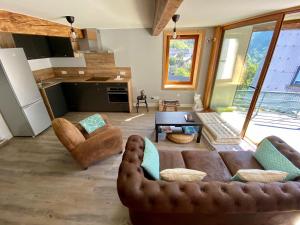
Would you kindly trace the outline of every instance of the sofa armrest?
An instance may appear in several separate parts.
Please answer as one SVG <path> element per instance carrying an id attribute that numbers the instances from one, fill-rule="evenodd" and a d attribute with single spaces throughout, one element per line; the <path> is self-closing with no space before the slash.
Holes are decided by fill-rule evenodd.
<path id="1" fill-rule="evenodd" d="M 140 165 L 143 158 L 144 141 L 142 137 L 136 136 L 131 136 L 128 140 L 121 164 L 119 170 L 117 185 L 119 197 L 124 205 L 133 210 L 140 211 L 150 211 L 154 213 L 202 213 L 207 214 L 224 212 L 225 213 L 234 213 L 247 212 L 247 213 L 296 210 L 300 210 L 300 182 L 272 183 L 265 184 L 254 182 L 245 183 L 239 182 L 231 182 L 227 183 L 219 182 L 175 182 L 155 181 L 149 180 L 144 177 L 143 171 Z"/>
<path id="2" fill-rule="evenodd" d="M 115 127 L 107 127 L 106 130 L 100 133 L 96 134 L 79 145 L 72 151 L 72 154 L 77 161 L 85 168 L 93 158 L 97 157 L 99 159 L 103 158 L 110 155 L 120 152 L 122 152 L 122 133 L 120 129 Z"/>

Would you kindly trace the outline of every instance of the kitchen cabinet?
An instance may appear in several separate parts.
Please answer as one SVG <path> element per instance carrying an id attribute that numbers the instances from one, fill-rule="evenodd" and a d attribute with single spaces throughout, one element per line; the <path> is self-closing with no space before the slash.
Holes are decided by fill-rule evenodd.
<path id="1" fill-rule="evenodd" d="M 101 84 L 102 83 L 79 83 L 78 86 L 79 98 L 78 111 L 98 111 L 98 112 L 102 111 L 106 111 L 105 108 L 107 104 L 106 103 L 106 99 L 107 97 L 105 92 Z"/>
<path id="2" fill-rule="evenodd" d="M 56 37 L 50 36 L 48 37 L 47 37 L 51 53 L 51 57 L 74 57 L 74 54 L 70 38 L 62 37 Z"/>
<path id="3" fill-rule="evenodd" d="M 129 107 L 127 89 L 127 84 L 109 83 L 102 83 L 98 82 L 90 83 L 79 82 L 77 83 L 63 83 L 63 91 L 69 111 L 90 112 L 129 112 Z M 124 90 L 127 90 L 122 92 L 121 89 Z"/>
<path id="4" fill-rule="evenodd" d="M 47 58 L 52 56 L 51 55 L 50 49 L 49 47 L 47 38 L 45 36 L 35 35 L 14 34 L 13 33 L 13 37 L 15 44 L 16 48 L 23 48 L 27 59 Z"/>
<path id="5" fill-rule="evenodd" d="M 71 111 L 88 112 L 104 112 L 109 110 L 110 109 L 106 106 L 108 105 L 107 95 L 104 88 L 101 84 L 102 83 L 85 83 L 82 82 L 78 83 L 64 83 L 63 86 L 63 91 L 66 98 L 67 105 L 69 110 Z"/>
<path id="6" fill-rule="evenodd" d="M 68 111 L 67 106 L 63 92 L 62 88 L 62 84 L 58 84 L 45 88 L 45 92 L 50 106 L 53 114 L 54 118 L 61 117 L 67 113 Z"/>
<path id="7" fill-rule="evenodd" d="M 70 38 L 64 37 L 60 37 L 44 36 L 38 35 L 16 34 L 12 34 L 13 39 L 16 47 L 19 48 L 23 48 L 27 59 L 49 58 L 50 57 L 74 57 L 74 54 Z"/>
<path id="8" fill-rule="evenodd" d="M 65 97 L 66 102 L 68 110 L 71 111 L 78 111 L 80 94 L 79 92 L 78 83 L 63 83 L 62 85 L 63 93 Z"/>

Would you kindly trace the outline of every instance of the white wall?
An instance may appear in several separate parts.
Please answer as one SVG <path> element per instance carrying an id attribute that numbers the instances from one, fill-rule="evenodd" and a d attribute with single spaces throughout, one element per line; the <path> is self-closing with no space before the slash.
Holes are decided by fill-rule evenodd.
<path id="1" fill-rule="evenodd" d="M 101 39 L 102 43 L 101 43 L 104 50 L 112 50 L 115 54 L 115 60 L 117 66 L 131 67 L 132 71 L 132 76 L 134 99 L 140 90 L 144 89 L 148 97 L 153 96 L 158 96 L 162 99 L 179 99 L 182 105 L 193 103 L 193 99 L 194 91 L 172 90 L 162 90 L 162 77 L 163 35 L 153 37 L 147 29 L 107 29 L 105 30 L 100 30 Z M 199 83 L 197 92 L 203 95 L 210 53 L 211 43 L 206 41 L 202 54 L 199 75 Z M 206 39 L 212 37 L 213 33 L 213 28 L 204 28 L 206 32 Z"/>
<path id="2" fill-rule="evenodd" d="M 50 58 L 44 58 L 40 59 L 36 59 L 28 60 L 28 62 L 32 71 L 48 68 L 51 68 L 52 66 L 50 60 Z"/>
<path id="3" fill-rule="evenodd" d="M 72 57 L 54 58 L 50 58 L 50 60 L 52 67 L 86 67 L 86 64 L 85 59 L 83 55 L 82 55 L 78 57 Z"/>
<path id="4" fill-rule="evenodd" d="M 32 71 L 49 68 L 54 67 L 86 67 L 86 63 L 83 55 L 82 55 L 78 57 L 64 57 L 52 58 L 48 58 L 36 59 L 28 60 L 30 67 Z"/>
<path id="5" fill-rule="evenodd" d="M 12 135 L 3 118 L 0 112 L 0 140 L 4 139 L 8 139 L 7 140 L 13 137 L 12 136 Z"/>

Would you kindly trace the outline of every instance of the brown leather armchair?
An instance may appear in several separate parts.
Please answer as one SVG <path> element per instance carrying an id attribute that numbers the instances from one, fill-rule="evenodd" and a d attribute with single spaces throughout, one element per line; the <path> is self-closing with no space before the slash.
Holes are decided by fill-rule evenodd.
<path id="1" fill-rule="evenodd" d="M 89 134 L 78 124 L 73 124 L 67 120 L 63 118 L 58 118 L 53 120 L 52 123 L 53 128 L 56 135 L 60 141 L 68 150 L 76 161 L 80 164 L 83 169 L 87 169 L 90 165 L 102 159 L 114 154 L 122 153 L 122 134 L 120 128 L 112 127 L 108 119 L 105 115 L 101 115 L 106 122 L 105 126 L 94 131 L 93 133 Z"/>

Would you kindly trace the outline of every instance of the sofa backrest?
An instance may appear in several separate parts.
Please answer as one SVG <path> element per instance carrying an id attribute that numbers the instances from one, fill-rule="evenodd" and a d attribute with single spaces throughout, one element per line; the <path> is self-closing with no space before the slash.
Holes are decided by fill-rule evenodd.
<path id="1" fill-rule="evenodd" d="M 294 149 L 286 143 L 281 139 L 278 137 L 274 136 L 270 136 L 266 138 L 275 146 L 273 147 L 275 147 L 297 167 L 300 168 L 300 153 Z"/>
<path id="2" fill-rule="evenodd" d="M 81 143 L 82 143 L 86 140 L 82 133 L 76 128 L 77 127 L 67 120 L 63 118 L 57 118 L 52 121 L 52 126 L 56 135 L 62 144 L 70 151 L 71 151 L 75 148 Z"/>

